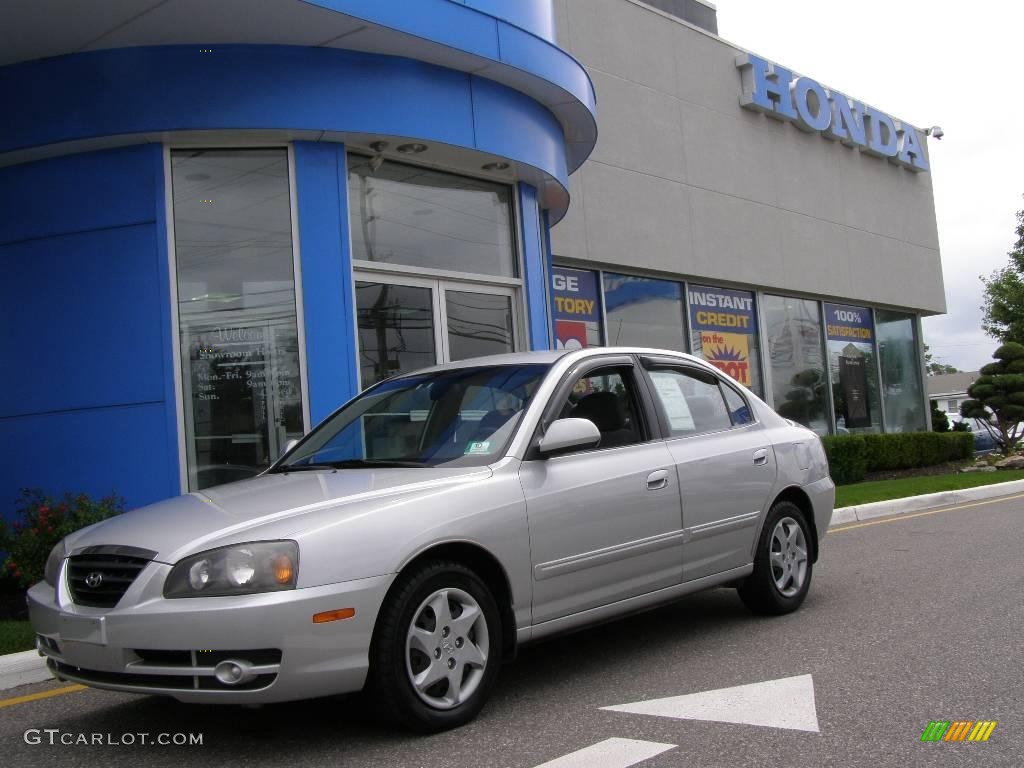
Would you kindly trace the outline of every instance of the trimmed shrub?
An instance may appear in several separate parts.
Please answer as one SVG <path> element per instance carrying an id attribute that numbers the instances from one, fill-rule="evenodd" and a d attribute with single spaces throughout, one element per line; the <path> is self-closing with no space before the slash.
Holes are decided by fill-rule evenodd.
<path id="1" fill-rule="evenodd" d="M 837 485 L 844 485 L 859 482 L 864 479 L 867 466 L 867 451 L 864 437 L 856 435 L 846 436 L 826 436 L 821 439 L 828 459 L 830 475 Z"/>
<path id="2" fill-rule="evenodd" d="M 823 438 L 832 478 L 839 486 L 863 480 L 866 472 L 873 472 L 931 466 L 941 463 L 969 459 L 973 454 L 973 435 L 968 432 L 917 432 L 913 433 L 900 433 L 832 436 Z"/>

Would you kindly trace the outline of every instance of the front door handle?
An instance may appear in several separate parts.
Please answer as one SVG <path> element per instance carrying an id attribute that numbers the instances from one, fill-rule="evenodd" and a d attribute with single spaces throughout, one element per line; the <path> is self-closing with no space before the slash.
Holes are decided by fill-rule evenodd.
<path id="1" fill-rule="evenodd" d="M 668 486 L 668 471 L 663 469 L 650 473 L 647 478 L 647 488 L 650 490 L 658 490 Z"/>
<path id="2" fill-rule="evenodd" d="M 754 452 L 753 457 L 753 464 L 756 466 L 762 466 L 767 464 L 768 460 L 768 449 L 760 449 Z"/>

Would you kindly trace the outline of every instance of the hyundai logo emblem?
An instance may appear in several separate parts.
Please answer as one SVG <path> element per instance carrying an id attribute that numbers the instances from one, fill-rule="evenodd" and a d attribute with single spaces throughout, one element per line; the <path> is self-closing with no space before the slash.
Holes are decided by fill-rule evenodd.
<path id="1" fill-rule="evenodd" d="M 91 589 L 96 589 L 103 583 L 103 574 L 100 572 L 90 572 L 85 578 L 85 585 Z"/>

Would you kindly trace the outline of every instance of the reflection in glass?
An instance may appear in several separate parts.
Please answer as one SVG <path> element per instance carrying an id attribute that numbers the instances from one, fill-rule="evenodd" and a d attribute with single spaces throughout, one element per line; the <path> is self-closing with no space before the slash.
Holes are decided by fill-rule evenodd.
<path id="1" fill-rule="evenodd" d="M 705 359 L 760 396 L 763 392 L 754 292 L 701 285 L 689 284 L 690 339 L 693 354 Z"/>
<path id="2" fill-rule="evenodd" d="M 359 343 L 361 388 L 365 388 L 391 376 L 435 364 L 436 360 L 432 299 L 430 288 L 371 282 L 356 282 L 357 319 Z"/>
<path id="3" fill-rule="evenodd" d="M 763 309 L 767 335 L 774 407 L 781 416 L 803 424 L 822 436 L 830 431 L 827 413 L 827 386 L 824 366 L 823 343 L 820 315 L 817 302 L 789 297 L 764 295 Z"/>
<path id="4" fill-rule="evenodd" d="M 370 158 L 349 154 L 349 197 L 353 258 L 366 261 L 506 277 L 516 277 L 512 235 L 512 217 L 509 187 L 413 166 L 386 161 L 374 171 Z"/>
<path id="5" fill-rule="evenodd" d="M 887 431 L 892 432 L 924 431 L 926 427 L 923 394 L 920 375 L 921 364 L 915 334 L 915 318 L 911 315 L 877 309 L 875 315 L 882 376 L 882 388 Z"/>
<path id="6" fill-rule="evenodd" d="M 609 345 L 634 345 L 682 351 L 686 351 L 683 314 L 682 287 L 678 282 L 609 273 L 604 273 L 604 292 Z"/>
<path id="7" fill-rule="evenodd" d="M 511 300 L 508 296 L 448 290 L 445 294 L 449 351 L 450 360 L 460 360 L 480 356 L 514 352 L 513 335 L 513 322 Z"/>
<path id="8" fill-rule="evenodd" d="M 171 159 L 179 321 L 189 489 L 194 490 L 254 475 L 278 457 L 288 440 L 302 436 L 303 422 L 296 320 L 287 154 L 284 149 L 174 151 Z"/>
<path id="9" fill-rule="evenodd" d="M 836 429 L 837 434 L 881 433 L 881 413 L 877 369 L 870 309 L 865 307 L 825 304 L 826 316 L 826 332 Z"/>

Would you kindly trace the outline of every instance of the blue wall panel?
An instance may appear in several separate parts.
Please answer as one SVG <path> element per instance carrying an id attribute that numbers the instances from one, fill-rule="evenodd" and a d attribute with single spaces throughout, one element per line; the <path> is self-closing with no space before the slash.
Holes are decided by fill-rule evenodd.
<path id="1" fill-rule="evenodd" d="M 89 52 L 0 68 L 0 102 L 20 105 L 0 120 L 0 153 L 65 142 L 111 136 L 208 129 L 304 130 L 391 135 L 478 149 L 534 166 L 568 187 L 562 126 L 546 108 L 520 92 L 486 79 L 408 59 L 324 48 L 240 45 L 216 47 L 211 55 L 191 46 L 136 48 Z"/>
<path id="2" fill-rule="evenodd" d="M 152 162 L 153 146 L 141 145 L 113 151 L 86 153 L 5 168 L 0 171 L 0 244 L 36 238 L 153 221 L 158 188 L 157 176 L 162 177 L 162 167 Z"/>
<path id="3" fill-rule="evenodd" d="M 545 224 L 538 206 L 537 190 L 529 184 L 519 183 L 518 188 L 522 225 L 523 258 L 524 266 L 524 292 L 528 318 L 529 334 L 529 349 L 534 350 L 552 349 L 552 340 L 547 295 L 547 282 L 550 269 L 546 248 L 541 245 L 546 234 L 544 228 Z"/>
<path id="4" fill-rule="evenodd" d="M 314 425 L 358 392 L 356 365 L 357 348 L 355 335 L 348 211 L 345 149 L 343 145 L 296 142 L 294 152 L 298 202 L 298 216 L 310 415 Z"/>
<path id="5" fill-rule="evenodd" d="M 0 323 L 5 331 L 0 338 L 0 359 L 18 362 L 16 369 L 22 374 L 0 376 L 0 417 L 52 411 L 164 400 L 162 347 L 154 333 L 160 331 L 159 288 L 157 283 L 155 228 L 152 223 L 33 240 L 0 247 Z"/>
<path id="6" fill-rule="evenodd" d="M 62 158 L 0 169 L 0 200 L 11 201 L 15 211 L 3 210 L 3 233 L 10 242 L 0 247 L 0 359 L 15 362 L 0 382 L 0 443 L 9 447 L 0 463 L 0 511 L 6 514 L 20 487 L 41 487 L 45 492 L 81 491 L 104 494 L 116 489 L 132 507 L 175 494 L 179 486 L 173 371 L 171 367 L 170 291 L 163 220 L 163 157 L 160 145 L 147 145 Z M 27 190 L 26 202 L 18 203 L 19 193 Z"/>
<path id="7" fill-rule="evenodd" d="M 0 509 L 5 517 L 9 515 L 20 488 L 39 488 L 56 496 L 68 491 L 100 496 L 115 492 L 126 500 L 127 509 L 179 494 L 177 475 L 167 470 L 177 465 L 177 445 L 170 446 L 164 438 L 165 410 L 163 403 L 123 407 L 73 411 L 0 420 L 0 441 L 8 448 L 0 465 Z"/>

